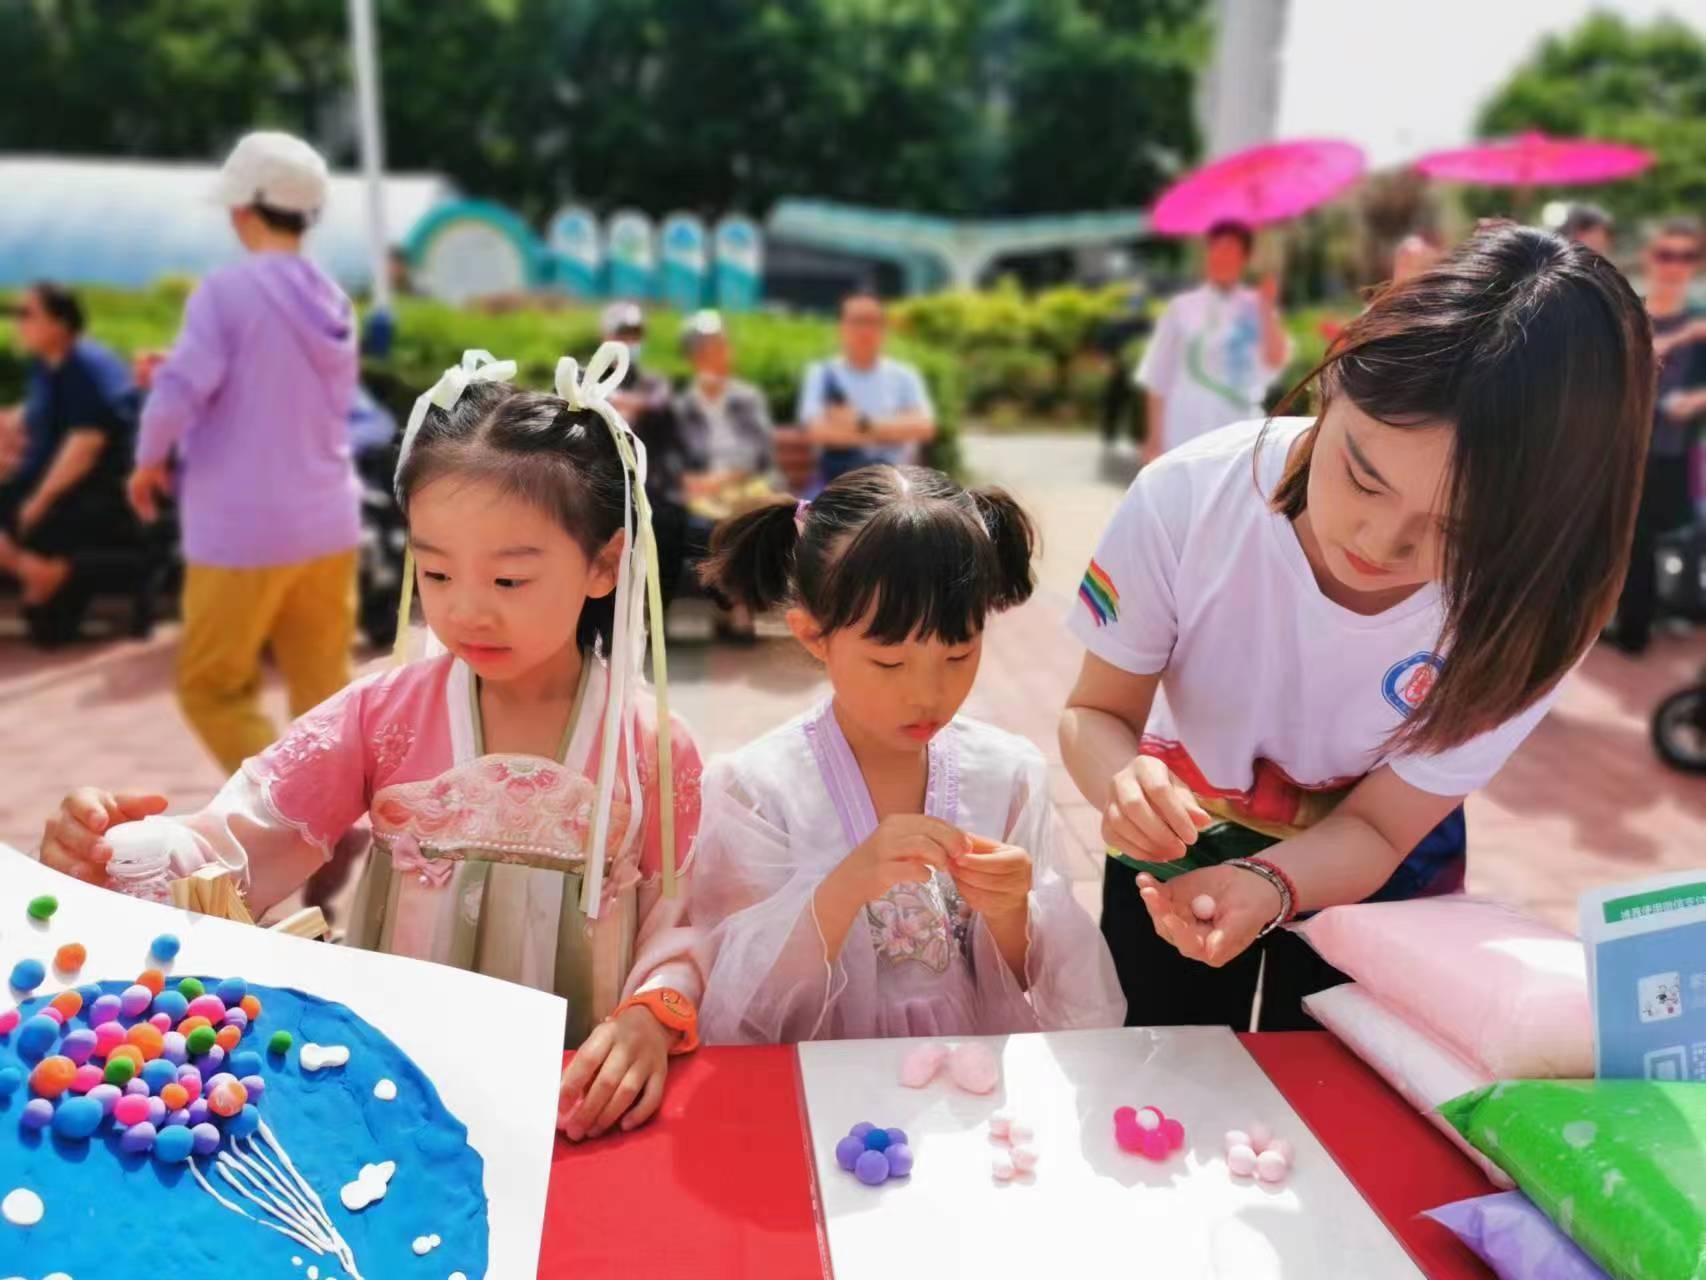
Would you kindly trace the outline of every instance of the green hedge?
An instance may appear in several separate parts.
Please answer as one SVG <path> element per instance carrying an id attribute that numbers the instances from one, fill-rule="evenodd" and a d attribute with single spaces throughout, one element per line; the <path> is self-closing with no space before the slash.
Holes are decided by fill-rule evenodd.
<path id="1" fill-rule="evenodd" d="M 365 361 L 364 379 L 371 391 L 403 421 L 415 397 L 468 348 L 483 348 L 519 364 L 518 381 L 531 387 L 549 388 L 559 356 L 572 353 L 585 362 L 599 342 L 596 311 L 587 307 L 523 305 L 503 310 L 464 309 L 421 299 L 398 300 L 393 350 L 386 359 Z M 793 422 L 799 381 L 808 363 L 836 350 L 835 324 L 821 319 L 751 314 L 728 318 L 738 374 L 761 388 L 778 423 Z M 124 354 L 168 348 L 178 327 L 189 282 L 171 281 L 144 292 L 80 289 L 90 320 L 90 335 Z M 952 470 L 959 466 L 958 436 L 965 397 L 958 359 L 902 334 L 892 346 L 893 355 L 918 365 L 938 410 L 939 434 L 931 456 L 935 465 Z M 645 357 L 647 365 L 676 379 L 685 376 L 688 366 L 679 349 L 680 315 L 660 310 L 649 313 Z M 0 340 L 0 403 L 14 402 L 22 390 L 23 364 L 8 329 Z"/>
<path id="2" fill-rule="evenodd" d="M 960 463 L 959 434 L 963 415 L 1024 425 L 1098 421 L 1109 366 L 1091 344 L 1099 327 L 1125 314 L 1127 292 L 1118 286 L 1095 291 L 1065 286 L 1027 295 L 1007 281 L 990 291 L 929 294 L 895 304 L 894 354 L 919 366 L 938 409 L 940 432 L 931 461 L 953 471 Z M 417 395 L 468 347 L 481 347 L 520 363 L 519 380 L 529 386 L 548 387 L 561 354 L 589 357 L 598 344 L 597 312 L 587 307 L 528 304 L 505 310 L 464 309 L 420 299 L 399 300 L 394 348 L 387 360 L 366 362 L 366 385 L 402 420 Z M 800 377 L 808 363 L 836 349 L 834 321 L 759 313 L 729 317 L 738 371 L 765 393 L 777 423 L 792 422 Z M 145 292 L 82 289 L 93 336 L 124 353 L 168 347 L 176 331 L 190 282 L 173 279 Z M 1297 352 L 1281 383 L 1287 389 L 1319 361 L 1326 345 L 1322 321 L 1348 318 L 1347 311 L 1318 308 L 1287 313 Z M 688 371 L 678 345 L 680 315 L 659 309 L 649 315 L 646 364 L 677 379 Z M 23 366 L 8 330 L 0 340 L 0 403 L 14 402 L 22 389 Z M 1141 338 L 1120 355 L 1128 374 L 1143 352 Z M 1135 407 L 1142 433 L 1142 396 Z"/>

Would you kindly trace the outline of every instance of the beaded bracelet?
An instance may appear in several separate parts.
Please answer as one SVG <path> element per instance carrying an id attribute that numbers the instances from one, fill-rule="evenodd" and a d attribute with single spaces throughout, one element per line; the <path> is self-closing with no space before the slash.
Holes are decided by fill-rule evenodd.
<path id="1" fill-rule="evenodd" d="M 1295 886 L 1286 872 L 1265 858 L 1252 857 L 1230 860 L 1227 865 L 1238 867 L 1258 875 L 1271 884 L 1280 895 L 1281 905 L 1279 912 L 1256 936 L 1261 937 L 1288 923 L 1295 917 L 1297 897 Z"/>

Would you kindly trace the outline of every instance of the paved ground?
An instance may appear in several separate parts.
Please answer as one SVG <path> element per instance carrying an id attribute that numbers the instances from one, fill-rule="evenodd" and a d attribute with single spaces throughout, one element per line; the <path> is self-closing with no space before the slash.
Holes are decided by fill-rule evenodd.
<path id="1" fill-rule="evenodd" d="M 1470 800 L 1471 889 L 1514 902 L 1562 925 L 1573 926 L 1576 893 L 1592 884 L 1706 862 L 1706 782 L 1674 775 L 1657 764 L 1647 743 L 1646 717 L 1657 700 L 1706 664 L 1706 636 L 1661 638 L 1641 662 L 1597 650 L 1567 685 L 1559 705 L 1488 791 Z M 68 786 L 82 781 L 160 789 L 180 808 L 202 804 L 223 781 L 176 714 L 170 685 L 175 629 L 163 626 L 149 642 L 110 642 L 44 658 L 0 636 L 0 841 L 33 846 L 43 818 Z M 1055 761 L 1054 725 L 1080 655 L 1059 624 L 1097 535 L 1123 487 L 1119 475 L 1103 475 L 1095 442 L 1086 436 L 999 436 L 974 439 L 967 452 L 974 470 L 1013 489 L 1040 519 L 1045 536 L 1037 599 L 991 625 L 985 666 L 969 710 L 1032 738 Z M 792 715 L 821 694 L 822 682 L 810 661 L 780 634 L 753 650 L 737 650 L 679 641 L 670 660 L 678 702 L 708 751 L 727 749 Z M 1056 763 L 1054 791 L 1069 830 L 1084 897 L 1094 898 L 1096 867 L 1095 819 Z M 672 631 L 693 632 L 702 621 L 688 609 L 672 620 Z"/>

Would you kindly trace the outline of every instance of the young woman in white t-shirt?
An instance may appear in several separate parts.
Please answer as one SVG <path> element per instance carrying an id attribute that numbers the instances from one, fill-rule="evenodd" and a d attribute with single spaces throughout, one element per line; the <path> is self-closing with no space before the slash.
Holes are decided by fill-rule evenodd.
<path id="1" fill-rule="evenodd" d="M 1234 425 L 1169 454 L 1141 472 L 1101 540 L 1070 624 L 1089 651 L 1061 723 L 1062 753 L 1079 788 L 1103 813 L 1109 858 L 1102 920 L 1135 1024 L 1246 1023 L 1260 984 L 1263 1028 L 1308 1025 L 1299 998 L 1343 978 L 1277 925 L 1327 905 L 1455 891 L 1464 880 L 1463 796 L 1487 783 L 1535 725 L 1612 612 L 1628 550 L 1648 437 L 1654 369 L 1648 320 L 1624 278 L 1597 255 L 1531 228 L 1486 229 L 1432 269 L 1386 291 L 1339 338 L 1308 382 L 1319 390 L 1319 415 Z"/>

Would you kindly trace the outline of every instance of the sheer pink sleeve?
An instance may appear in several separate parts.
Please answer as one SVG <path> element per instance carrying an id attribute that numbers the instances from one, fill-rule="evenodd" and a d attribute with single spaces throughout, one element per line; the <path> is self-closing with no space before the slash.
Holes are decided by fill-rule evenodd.
<path id="1" fill-rule="evenodd" d="M 257 916 L 301 886 L 328 858 L 331 846 L 365 811 L 368 793 L 363 707 L 370 680 L 351 685 L 297 721 L 279 742 L 243 765 L 207 807 L 193 814 L 154 818 L 114 828 L 109 837 L 115 851 L 113 873 L 141 869 L 152 874 L 126 876 L 120 882 L 143 896 L 161 897 L 166 885 L 212 863 L 222 864 L 240 875 L 250 909 Z"/>

